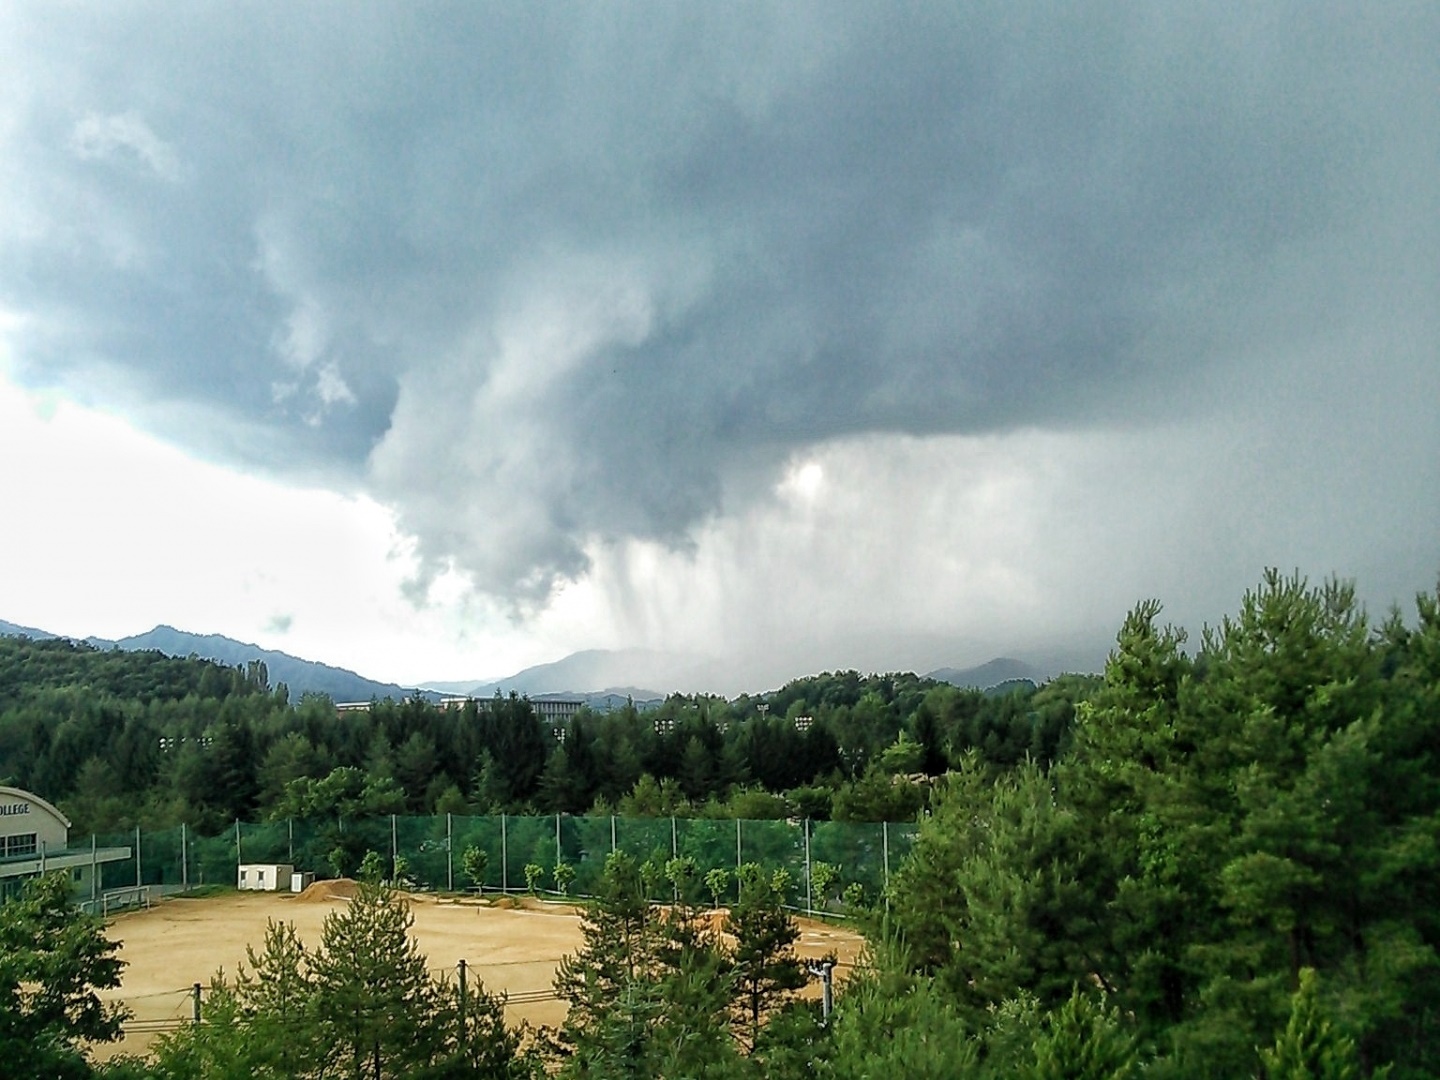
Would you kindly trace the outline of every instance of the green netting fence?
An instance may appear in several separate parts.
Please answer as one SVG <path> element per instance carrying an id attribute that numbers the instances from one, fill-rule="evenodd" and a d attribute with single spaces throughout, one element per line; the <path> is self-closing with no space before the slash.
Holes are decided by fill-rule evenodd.
<path id="1" fill-rule="evenodd" d="M 128 856 L 102 863 L 95 888 L 106 891 L 145 885 L 169 893 L 210 885 L 236 886 L 241 864 L 285 865 L 320 878 L 354 875 L 368 851 L 380 856 L 386 875 L 401 878 L 413 888 L 438 892 L 489 891 L 520 892 L 528 890 L 527 867 L 539 867 L 536 889 L 552 895 L 561 889 L 554 870 L 560 863 L 572 868 L 564 892 L 579 897 L 594 895 L 607 855 L 616 850 L 662 867 L 677 857 L 693 860 L 692 899 L 709 898 L 704 876 L 715 868 L 729 872 L 727 899 L 734 897 L 736 867 L 757 863 L 767 875 L 786 870 L 787 902 L 797 910 L 843 912 L 842 894 L 872 902 L 883 896 L 891 875 L 912 846 L 918 827 L 913 823 L 845 823 L 828 821 L 548 816 L 386 816 L 354 820 L 236 823 L 221 836 L 203 837 L 184 827 L 155 831 L 137 830 L 94 838 L 98 849 L 128 849 Z M 472 847 L 485 854 L 483 881 L 473 881 L 466 872 L 465 852 Z M 654 897 L 669 898 L 672 884 L 657 878 Z M 814 872 L 823 862 L 834 874 Z"/>

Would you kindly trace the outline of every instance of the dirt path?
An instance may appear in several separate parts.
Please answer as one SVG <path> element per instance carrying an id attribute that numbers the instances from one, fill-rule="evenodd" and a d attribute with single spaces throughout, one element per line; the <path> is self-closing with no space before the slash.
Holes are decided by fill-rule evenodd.
<path id="1" fill-rule="evenodd" d="M 157 1036 L 155 1032 L 192 1016 L 192 984 L 207 986 L 212 975 L 222 968 L 229 977 L 246 958 L 246 946 L 260 947 L 268 920 L 292 923 L 307 946 L 318 945 L 324 916 L 343 907 L 344 899 L 264 893 L 236 893 L 199 899 L 177 898 L 161 901 L 154 908 L 118 915 L 108 927 L 109 937 L 121 943 L 120 958 L 127 962 L 120 989 L 104 996 L 124 1000 L 138 1023 L 122 1044 L 101 1049 L 96 1056 L 102 1060 L 119 1052 L 143 1054 Z M 580 918 L 574 906 L 510 898 L 495 903 L 420 894 L 411 897 L 415 938 L 434 975 L 454 977 L 456 960 L 466 959 L 472 981 L 478 978 L 488 990 L 508 992 L 507 1020 L 554 1026 L 563 1020 L 567 1005 L 553 997 L 552 981 L 559 959 L 581 945 Z M 799 954 L 812 959 L 833 951 L 841 960 L 840 976 L 856 959 L 863 943 L 855 932 L 802 918 Z"/>

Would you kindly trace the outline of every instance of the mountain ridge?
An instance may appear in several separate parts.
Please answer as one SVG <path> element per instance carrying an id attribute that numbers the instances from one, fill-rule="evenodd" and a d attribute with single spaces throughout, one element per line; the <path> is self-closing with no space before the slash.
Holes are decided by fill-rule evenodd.
<path id="1" fill-rule="evenodd" d="M 7 636 L 22 636 L 37 640 L 48 640 L 60 636 L 39 629 L 9 622 L 5 620 L 0 620 L 0 635 Z"/>
<path id="2" fill-rule="evenodd" d="M 195 656 L 229 666 L 242 666 L 257 660 L 264 663 L 271 687 L 286 685 L 291 703 L 298 702 L 305 693 L 324 693 L 336 702 L 367 701 L 373 698 L 393 698 L 399 701 L 416 694 L 433 698 L 439 695 L 412 688 L 370 679 L 350 670 L 309 660 L 217 634 L 194 634 L 161 623 L 147 632 L 114 640 L 93 636 L 73 639 L 99 649 L 152 650 L 176 657 Z M 0 619 L 0 635 L 29 637 L 39 641 L 64 636 Z"/>
<path id="3" fill-rule="evenodd" d="M 161 623 L 147 632 L 114 640 L 92 637 L 82 640 L 100 649 L 154 650 L 173 656 L 197 656 L 230 666 L 243 666 L 255 660 L 265 663 L 271 686 L 286 685 L 292 703 L 307 693 L 323 693 L 337 703 L 420 696 L 434 701 L 443 696 L 463 696 L 481 699 L 514 693 L 533 698 L 577 697 L 602 710 L 632 701 L 638 706 L 656 705 L 672 692 L 689 693 L 713 681 L 717 664 L 706 658 L 647 649 L 583 650 L 554 661 L 525 668 L 505 678 L 488 680 L 440 680 L 411 687 L 369 679 L 351 670 L 317 662 L 217 634 L 196 634 Z M 1023 660 L 999 657 L 972 668 L 936 668 L 924 677 L 958 686 L 987 690 L 1011 682 L 1042 682 L 1046 674 Z M 0 619 L 0 634 L 45 639 L 63 636 Z"/>

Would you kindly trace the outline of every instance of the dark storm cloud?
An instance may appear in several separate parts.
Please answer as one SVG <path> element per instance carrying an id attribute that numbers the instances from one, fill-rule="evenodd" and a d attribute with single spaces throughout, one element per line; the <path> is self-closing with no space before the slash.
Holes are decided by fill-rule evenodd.
<path id="1" fill-rule="evenodd" d="M 1336 334 L 1365 335 L 1396 315 L 1356 299 L 1379 262 L 1420 277 L 1435 270 L 1423 244 L 1393 248 L 1397 222 L 1435 210 L 1414 170 L 1435 151 L 1437 16 L 1433 5 L 862 5 L 395 6 L 253 5 L 203 11 L 133 5 L 16 16 L 9 35 L 25 58 L 9 76 L 0 304 L 25 318 L 13 340 L 21 377 L 86 390 L 207 453 L 366 486 L 395 507 L 435 567 L 454 561 L 487 589 L 535 598 L 586 567 L 586 542 L 636 536 L 681 543 L 737 489 L 735 477 L 771 469 L 797 448 L 860 433 L 972 433 L 1034 427 L 1128 426 L 1224 405 L 1226 373 Z"/>

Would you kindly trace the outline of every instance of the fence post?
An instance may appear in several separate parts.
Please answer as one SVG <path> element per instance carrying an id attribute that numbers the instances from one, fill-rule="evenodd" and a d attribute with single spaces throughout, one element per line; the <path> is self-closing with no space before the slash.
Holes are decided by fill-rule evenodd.
<path id="1" fill-rule="evenodd" d="M 136 872 L 136 884 L 137 888 L 143 884 L 142 873 L 141 850 L 141 832 L 140 827 L 137 823 L 135 830 L 135 850 Z"/>
<path id="2" fill-rule="evenodd" d="M 288 855 L 289 861 L 293 866 L 294 860 L 293 817 L 287 817 Z"/>
<path id="3" fill-rule="evenodd" d="M 555 866 L 558 867 L 562 861 L 561 817 L 560 813 L 555 814 Z"/>
<path id="4" fill-rule="evenodd" d="M 186 824 L 182 822 L 181 829 L 181 859 L 182 881 L 182 892 L 188 892 L 189 883 L 188 880 L 188 832 Z"/>
<path id="5" fill-rule="evenodd" d="M 502 812 L 501 818 L 502 834 L 502 894 L 508 894 L 508 843 L 507 836 L 506 815 Z"/>
<path id="6" fill-rule="evenodd" d="M 446 840 L 447 862 L 447 891 L 453 893 L 454 889 L 453 878 L 453 831 L 452 812 L 446 812 Z"/>
<path id="7" fill-rule="evenodd" d="M 810 820 L 808 816 L 804 821 L 804 839 L 807 913 L 813 916 L 813 900 L 810 827 Z"/>
<path id="8" fill-rule="evenodd" d="M 467 993 L 467 961 L 462 958 L 457 961 L 457 975 L 459 1007 L 459 1015 L 462 1034 L 460 1038 L 464 1039 L 464 1027 L 466 1015 Z"/>
<path id="9" fill-rule="evenodd" d="M 742 865 L 741 836 L 741 819 L 737 818 L 735 823 L 736 825 L 736 866 L 737 872 Z"/>
<path id="10" fill-rule="evenodd" d="M 98 867 L 97 844 L 96 834 L 92 833 L 91 858 L 91 897 L 92 903 L 97 899 L 99 882 L 98 877 L 99 872 Z"/>
<path id="11" fill-rule="evenodd" d="M 238 817 L 235 822 L 235 836 L 237 864 L 237 876 L 239 865 L 243 863 L 241 832 L 241 825 Z"/>
<path id="12" fill-rule="evenodd" d="M 395 862 L 398 856 L 396 822 L 396 816 L 393 812 L 391 815 L 391 836 L 392 860 L 391 873 L 392 879 L 399 876 L 394 873 Z"/>
<path id="13" fill-rule="evenodd" d="M 201 1021 L 201 1002 L 202 988 L 201 983 L 197 982 L 192 985 L 192 1021 L 194 1025 L 199 1025 Z"/>
<path id="14" fill-rule="evenodd" d="M 617 848 L 616 816 L 612 814 L 610 818 L 611 844 L 611 852 L 612 856 L 616 852 Z"/>
<path id="15" fill-rule="evenodd" d="M 888 832 L 888 822 L 882 822 L 882 834 L 885 904 L 886 910 L 889 911 L 889 890 L 890 868 Z"/>
<path id="16" fill-rule="evenodd" d="M 672 847 L 672 859 L 678 858 L 678 847 L 676 817 L 672 814 L 671 817 Z"/>

